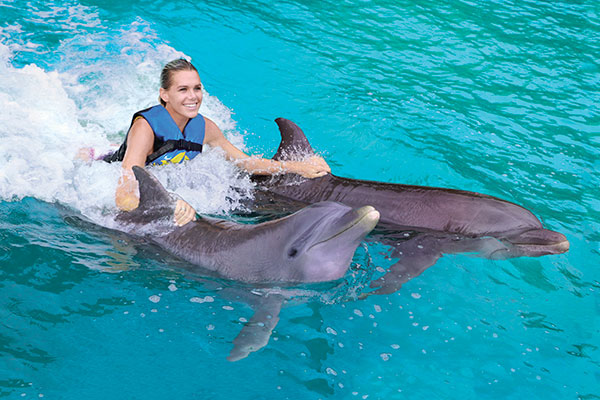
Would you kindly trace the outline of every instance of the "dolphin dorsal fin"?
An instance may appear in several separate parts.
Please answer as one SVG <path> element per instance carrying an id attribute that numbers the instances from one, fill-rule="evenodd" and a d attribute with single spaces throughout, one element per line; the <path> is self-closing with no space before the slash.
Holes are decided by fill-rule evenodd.
<path id="1" fill-rule="evenodd" d="M 293 122 L 284 118 L 277 118 L 275 121 L 279 128 L 282 139 L 279 147 L 276 153 L 273 157 L 274 160 L 298 160 L 314 154 L 314 152 L 305 135 L 299 126 Z"/>
<path id="2" fill-rule="evenodd" d="M 169 193 L 155 177 L 145 169 L 137 166 L 133 166 L 132 169 L 137 181 L 139 185 L 139 191 L 140 197 L 139 208 L 151 208 L 155 206 L 163 206 L 174 202 Z"/>

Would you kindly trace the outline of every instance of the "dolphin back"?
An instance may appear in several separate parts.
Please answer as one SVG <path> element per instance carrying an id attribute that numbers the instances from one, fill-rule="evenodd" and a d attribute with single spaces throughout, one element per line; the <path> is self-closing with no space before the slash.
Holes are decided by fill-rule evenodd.
<path id="1" fill-rule="evenodd" d="M 309 142 L 304 133 L 298 125 L 288 119 L 282 118 L 277 118 L 275 121 L 279 128 L 282 140 L 276 153 L 273 157 L 274 160 L 297 160 L 315 154 Z"/>
<path id="2" fill-rule="evenodd" d="M 267 187 L 270 192 L 305 204 L 310 204 L 320 201 L 338 201 L 351 207 L 358 207 L 368 204 L 376 208 L 381 214 L 380 223 L 394 226 L 429 229 L 437 231 L 479 236 L 484 235 L 505 236 L 529 230 L 542 228 L 541 222 L 528 210 L 516 204 L 497 198 L 477 193 L 460 190 L 428 187 L 359 180 L 340 177 L 330 174 L 320 177 L 299 182 L 290 174 L 268 179 L 258 177 L 252 178 Z M 273 158 L 277 160 L 292 160 L 315 154 L 301 128 L 292 121 L 279 117 L 277 121 L 282 139 L 279 149 Z"/>
<path id="3" fill-rule="evenodd" d="M 169 193 L 155 177 L 143 168 L 135 166 L 132 169 L 139 185 L 140 201 L 139 208 L 145 209 L 172 204 L 173 200 Z"/>

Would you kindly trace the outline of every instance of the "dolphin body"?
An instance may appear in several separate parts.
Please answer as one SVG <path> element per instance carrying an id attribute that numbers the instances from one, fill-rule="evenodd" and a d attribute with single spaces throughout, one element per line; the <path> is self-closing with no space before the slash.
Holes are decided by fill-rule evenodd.
<path id="1" fill-rule="evenodd" d="M 211 273 L 229 279 L 252 283 L 269 283 L 320 282 L 336 280 L 344 276 L 350 264 L 357 246 L 376 225 L 380 214 L 371 206 L 356 208 L 333 202 L 320 202 L 305 208 L 291 215 L 275 220 L 253 225 L 203 217 L 178 228 L 172 221 L 175 201 L 155 177 L 143 168 L 132 167 L 139 186 L 140 199 L 139 206 L 132 211 L 119 213 L 116 218 L 125 232 L 149 239 L 169 252 L 193 265 L 190 269 L 194 272 L 206 275 Z M 257 297 L 253 290 L 251 302 L 255 309 L 255 314 L 236 338 L 229 359 L 233 361 L 246 357 L 249 353 L 265 346 L 278 320 L 279 310 L 286 299 L 286 295 L 266 293 Z"/>
<path id="2" fill-rule="evenodd" d="M 139 206 L 133 211 L 120 213 L 116 218 L 128 232 L 146 237 L 180 258 L 214 272 L 224 278 L 248 282 L 321 282 L 339 279 L 346 273 L 357 246 L 378 222 L 379 214 L 372 206 L 363 206 L 355 209 L 336 202 L 322 202 L 314 204 L 284 218 L 258 224 L 242 224 L 206 217 L 201 217 L 179 228 L 172 221 L 174 200 L 155 177 L 143 168 L 134 167 L 133 171 L 139 184 L 140 200 Z"/>
<path id="3" fill-rule="evenodd" d="M 274 176 L 252 176 L 253 181 L 258 184 L 257 203 L 263 209 L 273 203 L 290 211 L 306 205 L 321 201 L 335 201 L 354 207 L 369 203 L 380 212 L 380 220 L 373 236 L 378 240 L 395 248 L 395 254 L 401 258 L 399 262 L 391 267 L 389 273 L 373 284 L 380 287 L 378 293 L 389 293 L 398 289 L 403 282 L 419 274 L 434 263 L 443 253 L 470 252 L 476 251 L 489 258 L 509 258 L 523 256 L 536 256 L 565 253 L 569 248 L 569 243 L 565 236 L 557 232 L 544 229 L 541 222 L 528 210 L 518 205 L 492 196 L 460 190 L 387 183 L 346 178 L 329 174 L 315 179 L 305 179 L 293 173 Z M 282 139 L 273 160 L 298 160 L 314 154 L 311 146 L 302 130 L 294 122 L 278 117 L 277 122 Z"/>

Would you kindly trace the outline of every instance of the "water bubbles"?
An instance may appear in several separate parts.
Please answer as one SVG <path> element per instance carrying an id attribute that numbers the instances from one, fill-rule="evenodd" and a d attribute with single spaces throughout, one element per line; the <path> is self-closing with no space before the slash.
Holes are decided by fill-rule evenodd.
<path id="1" fill-rule="evenodd" d="M 215 301 L 213 297 L 211 296 L 206 296 L 202 298 L 198 297 L 193 297 L 188 301 L 195 303 L 211 303 Z"/>
<path id="2" fill-rule="evenodd" d="M 156 295 L 153 295 L 149 297 L 149 300 L 153 303 L 157 303 L 161 300 L 160 296 Z"/>
<path id="3" fill-rule="evenodd" d="M 168 287 L 168 290 L 172 292 L 177 291 L 178 289 L 175 284 L 171 283 Z"/>

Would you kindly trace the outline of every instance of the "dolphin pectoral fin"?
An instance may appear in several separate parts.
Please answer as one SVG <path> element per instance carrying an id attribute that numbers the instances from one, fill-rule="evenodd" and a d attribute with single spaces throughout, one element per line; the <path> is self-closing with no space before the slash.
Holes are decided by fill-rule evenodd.
<path id="1" fill-rule="evenodd" d="M 385 275 L 371 283 L 370 287 L 377 289 L 365 295 L 382 294 L 390 294 L 399 290 L 403 284 L 416 277 L 435 264 L 442 254 L 437 252 L 433 253 L 424 253 L 407 255 L 389 268 Z"/>
<path id="2" fill-rule="evenodd" d="M 279 320 L 279 315 L 283 301 L 283 296 L 276 294 L 266 295 L 263 301 L 258 305 L 254 314 L 250 320 L 244 326 L 233 342 L 234 346 L 227 358 L 230 361 L 237 361 L 247 357 L 251 353 L 259 350 L 267 345 L 272 332 Z"/>
<path id="3" fill-rule="evenodd" d="M 384 275 L 378 279 L 371 282 L 370 287 L 376 290 L 362 294 L 359 298 L 363 299 L 374 294 L 390 294 L 399 290 L 403 284 L 418 276 L 428 268 L 434 265 L 437 261 L 446 252 L 444 246 L 453 241 L 446 240 L 445 235 L 412 232 L 410 239 L 398 241 L 398 237 L 408 237 L 404 233 L 392 240 L 393 236 L 388 236 L 378 237 L 376 240 L 393 248 L 392 257 L 398 258 L 398 261 L 389 267 Z"/>

